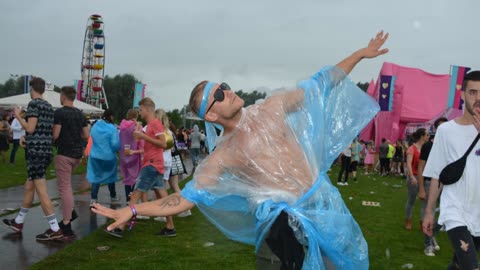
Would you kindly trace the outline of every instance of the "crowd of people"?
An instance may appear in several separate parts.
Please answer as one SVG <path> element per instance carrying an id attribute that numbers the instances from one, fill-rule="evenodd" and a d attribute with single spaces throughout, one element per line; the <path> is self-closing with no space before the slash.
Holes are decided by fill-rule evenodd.
<path id="1" fill-rule="evenodd" d="M 9 122 L 9 113 L 0 123 L 0 144 L 2 151 L 3 163 L 7 164 L 6 155 L 12 141 L 13 146 L 10 156 L 10 164 L 15 164 L 16 153 L 20 145 L 24 146 L 28 178 L 24 186 L 25 190 L 22 205 L 16 219 L 4 219 L 3 223 L 16 232 L 21 232 L 27 214 L 32 206 L 34 192 L 38 194 L 41 205 L 50 227 L 43 233 L 36 236 L 38 241 L 47 241 L 62 238 L 66 239 L 75 237 L 71 224 L 78 216 L 75 210 L 72 183 L 72 173 L 81 163 L 82 159 L 86 160 L 87 169 L 86 178 L 90 184 L 91 205 L 97 204 L 99 190 L 102 185 L 107 185 L 110 195 L 110 203 L 121 204 L 123 200 L 116 190 L 115 184 L 119 181 L 119 168 L 125 190 L 125 203 L 133 204 L 141 201 L 148 201 L 148 191 L 153 189 L 158 199 L 168 195 L 166 188 L 167 184 L 175 192 L 181 192 L 178 183 L 180 177 L 187 173 L 183 159 L 186 152 L 190 153 L 194 167 L 198 164 L 201 146 L 205 140 L 204 132 L 199 132 L 196 124 L 191 133 L 184 128 L 178 129 L 169 121 L 166 112 L 160 109 L 155 110 L 155 105 L 149 97 L 141 100 L 139 109 L 130 109 L 118 127 L 115 123 L 114 114 L 111 109 L 106 109 L 100 119 L 90 124 L 82 111 L 73 106 L 77 91 L 71 86 L 61 87 L 60 100 L 62 107 L 56 110 L 43 98 L 45 83 L 43 79 L 37 77 L 30 80 L 31 100 L 26 110 L 17 107 L 13 110 L 14 118 Z M 58 188 L 62 203 L 62 219 L 58 223 L 46 186 L 46 169 L 53 160 Z M 176 236 L 172 216 L 155 218 L 166 222 L 166 226 L 159 234 L 165 236 Z M 189 210 L 179 214 L 182 218 L 192 214 Z M 138 119 L 139 115 L 147 124 L 144 128 Z M 123 237 L 117 229 L 113 235 Z M 53 154 L 53 147 L 56 147 L 56 155 Z"/>
<path id="2" fill-rule="evenodd" d="M 349 177 L 357 182 L 358 165 L 365 165 L 365 174 L 405 176 L 407 187 L 406 218 L 405 229 L 412 230 L 412 210 L 417 197 L 423 200 L 421 225 L 424 233 L 425 256 L 434 256 L 439 247 L 434 236 L 443 225 L 455 251 L 449 269 L 478 269 L 477 252 L 480 246 L 480 211 L 475 207 L 479 204 L 480 149 L 475 148 L 480 130 L 480 71 L 473 71 L 465 76 L 462 98 L 466 104 L 463 116 L 454 120 L 438 119 L 434 126 L 438 129 L 434 142 L 428 131 L 422 128 L 411 134 L 408 143 L 400 140 L 393 144 L 383 137 L 377 151 L 373 142 L 357 141 L 356 136 L 378 111 L 378 105 L 346 77 L 360 61 L 387 53 L 382 47 L 389 35 L 379 32 L 368 44 L 334 66 L 325 67 L 292 90 L 275 93 L 262 102 L 243 108 L 244 101 L 233 92 L 228 84 L 202 81 L 192 91 L 189 104 L 192 111 L 206 121 L 206 132 L 200 131 L 196 124 L 191 130 L 175 128 L 164 111 L 156 107 L 152 99 L 144 98 L 139 103 L 139 110 L 130 110 L 117 128 L 112 110 L 105 110 L 102 118 L 90 127 L 82 112 L 74 107 L 75 91 L 72 87 L 62 87 L 60 97 L 63 107 L 55 111 L 43 97 L 45 83 L 40 77 L 30 80 L 31 100 L 26 111 L 14 108 L 15 123 L 9 124 L 7 117 L 2 120 L 0 128 L 0 149 L 4 164 L 9 145 L 4 138 L 19 125 L 25 133 L 15 137 L 18 145 L 25 144 L 28 179 L 25 184 L 23 202 L 15 219 L 4 219 L 3 223 L 16 232 L 21 232 L 36 191 L 49 226 L 45 232 L 36 236 L 38 241 L 75 237 L 70 225 L 77 217 L 74 206 L 71 176 L 83 157 L 88 157 L 86 178 L 91 185 L 91 210 L 114 220 L 104 231 L 116 237 L 124 237 L 126 228 L 132 229 L 137 218 L 152 216 L 166 223 L 157 235 L 168 237 L 176 236 L 173 215 L 189 216 L 191 207 L 197 206 L 228 237 L 257 247 L 257 265 L 259 269 L 368 269 L 368 247 L 358 225 L 346 207 L 337 188 L 330 181 L 326 173 L 335 159 L 340 158 L 340 169 L 337 181 L 338 186 L 348 186 Z M 52 159 L 55 164 L 58 188 L 62 203 L 62 220 L 58 223 L 46 186 L 45 172 Z M 114 209 L 101 205 L 97 196 L 101 185 L 108 185 L 111 204 L 122 201 L 114 188 L 118 178 L 118 165 L 123 179 L 127 207 Z M 186 173 L 183 161 L 188 150 L 196 173 L 182 191 L 178 185 L 179 177 Z M 453 170 L 461 173 L 454 182 L 445 182 L 443 169 L 463 159 L 464 163 Z M 441 195 L 439 222 L 434 218 L 437 201 Z M 148 201 L 148 191 L 154 191 L 157 200 Z M 199 156 L 202 151 L 210 153 L 201 163 Z M 330 128 L 340 121 L 345 124 L 338 128 Z M 56 144 L 57 154 L 54 158 L 52 142 Z M 170 195 L 167 191 L 167 185 L 174 191 Z"/>

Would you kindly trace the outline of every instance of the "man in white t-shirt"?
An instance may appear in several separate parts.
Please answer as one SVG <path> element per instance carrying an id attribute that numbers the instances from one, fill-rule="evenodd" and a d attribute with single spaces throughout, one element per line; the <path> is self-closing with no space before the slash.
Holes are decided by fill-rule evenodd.
<path id="1" fill-rule="evenodd" d="M 13 122 L 12 120 L 11 128 L 13 140 L 13 148 L 10 155 L 10 164 L 14 166 L 15 162 L 16 153 L 20 145 L 20 141 L 21 137 L 25 136 L 25 130 L 21 125 L 18 119 L 14 118 Z M 24 117 L 25 113 L 24 109 L 23 111 L 22 109 L 21 116 Z"/>
<path id="2" fill-rule="evenodd" d="M 431 237 L 434 225 L 434 214 L 432 210 L 441 192 L 439 224 L 445 225 L 452 247 L 455 252 L 453 260 L 447 269 L 479 269 L 477 254 L 480 247 L 480 194 L 480 143 L 477 143 L 473 150 L 468 156 L 463 174 L 459 181 L 450 185 L 439 185 L 439 176 L 443 168 L 462 157 L 480 131 L 480 71 L 472 71 L 465 76 L 461 96 L 465 106 L 464 115 L 439 126 L 432 149 L 423 174 L 424 177 L 432 177 L 431 182 L 428 201 L 423 222 L 423 232 Z"/>
<path id="3" fill-rule="evenodd" d="M 341 160 L 341 167 L 337 180 L 337 184 L 347 186 L 348 184 L 348 178 L 349 170 L 351 162 L 352 154 L 352 144 L 347 147 L 347 148 L 343 150 L 340 156 Z M 342 177 L 343 173 L 345 173 L 344 182 L 342 182 Z"/>

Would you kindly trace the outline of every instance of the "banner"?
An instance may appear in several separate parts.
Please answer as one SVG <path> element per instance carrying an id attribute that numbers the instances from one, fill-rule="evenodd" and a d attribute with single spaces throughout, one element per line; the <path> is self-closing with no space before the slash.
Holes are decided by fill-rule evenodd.
<path id="1" fill-rule="evenodd" d="M 82 92 L 83 80 L 75 80 L 74 83 L 74 88 L 76 91 L 76 99 L 80 101 L 83 101 L 82 96 Z"/>
<path id="2" fill-rule="evenodd" d="M 30 91 L 30 86 L 29 84 L 31 77 L 30 75 L 25 75 L 24 78 L 24 93 L 29 93 Z"/>
<path id="3" fill-rule="evenodd" d="M 461 100 L 461 91 L 465 90 L 462 89 L 463 85 L 463 80 L 466 74 L 472 68 L 459 66 L 451 65 L 450 72 L 451 78 L 450 80 L 449 95 L 447 107 L 449 108 L 462 109 L 463 105 L 463 100 Z"/>
<path id="4" fill-rule="evenodd" d="M 144 98 L 145 96 L 145 94 L 146 84 L 138 83 L 135 84 L 134 95 L 133 104 L 133 108 L 138 108 L 140 100 Z"/>
<path id="5" fill-rule="evenodd" d="M 380 87 L 378 101 L 380 108 L 381 111 L 391 111 L 392 109 L 394 88 L 395 76 L 393 76 L 381 75 L 380 82 Z"/>

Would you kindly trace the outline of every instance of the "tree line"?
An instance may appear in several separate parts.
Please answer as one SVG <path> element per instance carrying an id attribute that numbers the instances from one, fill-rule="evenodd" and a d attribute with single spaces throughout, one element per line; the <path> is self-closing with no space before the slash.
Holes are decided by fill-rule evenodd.
<path id="1" fill-rule="evenodd" d="M 121 75 L 109 76 L 107 75 L 104 79 L 104 85 L 105 91 L 109 105 L 109 107 L 114 109 L 115 118 L 118 122 L 125 117 L 128 110 L 132 108 L 134 96 L 134 88 L 136 83 L 142 83 L 133 74 L 123 74 Z M 17 76 L 19 77 L 7 79 L 3 84 L 0 84 L 0 98 L 22 94 L 24 93 L 24 76 Z M 172 110 L 167 113 L 170 119 L 176 127 L 190 127 L 194 124 L 198 124 L 200 128 L 204 128 L 203 121 L 184 120 L 184 113 L 188 111 L 188 105 L 184 105 L 182 108 Z M 245 107 L 253 104 L 259 99 L 263 99 L 267 96 L 265 92 L 255 90 L 250 92 L 239 90 L 234 92 L 245 101 Z M 358 82 L 357 86 L 365 92 L 369 86 L 369 82 L 363 83 Z M 59 92 L 60 88 L 55 85 L 54 87 L 54 91 Z"/>

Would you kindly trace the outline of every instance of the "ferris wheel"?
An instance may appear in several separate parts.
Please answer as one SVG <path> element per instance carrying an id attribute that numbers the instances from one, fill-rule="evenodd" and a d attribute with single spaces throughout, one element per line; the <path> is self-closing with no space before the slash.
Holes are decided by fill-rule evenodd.
<path id="1" fill-rule="evenodd" d="M 108 108 L 108 102 L 103 85 L 105 61 L 105 46 L 104 25 L 102 17 L 100 15 L 94 14 L 88 18 L 85 33 L 82 57 L 81 70 L 82 81 L 81 92 L 81 97 L 82 101 L 99 108 L 105 107 Z"/>

